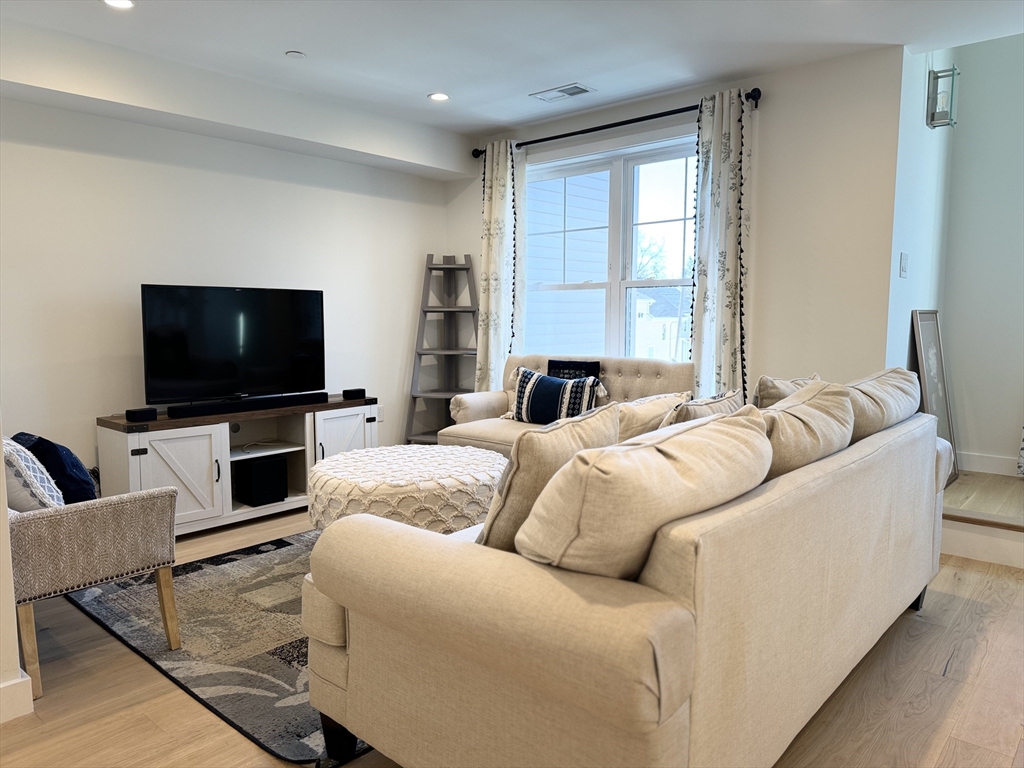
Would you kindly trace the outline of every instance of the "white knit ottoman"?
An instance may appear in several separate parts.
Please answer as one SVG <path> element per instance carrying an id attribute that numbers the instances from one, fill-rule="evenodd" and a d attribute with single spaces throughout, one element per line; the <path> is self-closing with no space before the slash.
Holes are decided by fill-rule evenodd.
<path id="1" fill-rule="evenodd" d="M 437 532 L 450 533 L 472 526 L 484 520 L 493 494 L 507 461 L 500 453 L 468 446 L 402 445 L 349 451 L 319 461 L 311 469 L 309 479 L 309 514 L 316 527 L 322 529 L 341 517 L 362 513 L 367 513 Z"/>

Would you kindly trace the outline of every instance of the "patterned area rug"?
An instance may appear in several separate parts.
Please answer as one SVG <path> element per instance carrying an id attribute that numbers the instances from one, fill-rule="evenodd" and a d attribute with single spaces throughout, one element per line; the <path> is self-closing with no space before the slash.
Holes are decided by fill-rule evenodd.
<path id="1" fill-rule="evenodd" d="M 307 639 L 300 626 L 302 579 L 309 570 L 309 554 L 320 532 L 311 531 L 172 568 L 182 648 L 172 652 L 167 648 L 153 575 L 135 577 L 71 593 L 68 599 L 217 715 L 275 756 L 295 763 L 315 763 L 323 768 L 338 765 L 326 757 L 318 713 L 308 704 Z M 360 741 L 357 755 L 371 749 Z"/>

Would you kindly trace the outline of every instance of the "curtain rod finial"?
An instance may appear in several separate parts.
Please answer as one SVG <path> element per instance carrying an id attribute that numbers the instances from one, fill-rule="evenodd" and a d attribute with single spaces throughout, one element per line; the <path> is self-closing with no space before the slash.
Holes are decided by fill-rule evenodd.
<path id="1" fill-rule="evenodd" d="M 748 102 L 753 102 L 753 108 L 757 109 L 759 105 L 759 101 L 762 95 L 761 89 L 756 87 L 744 94 L 745 98 Z"/>
<path id="2" fill-rule="evenodd" d="M 477 159 L 485 155 L 486 151 L 485 149 L 474 148 L 472 151 L 472 158 Z"/>

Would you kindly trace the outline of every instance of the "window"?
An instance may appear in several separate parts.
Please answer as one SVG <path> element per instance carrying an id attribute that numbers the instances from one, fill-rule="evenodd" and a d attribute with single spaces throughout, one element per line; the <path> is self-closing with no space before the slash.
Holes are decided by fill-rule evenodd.
<path id="1" fill-rule="evenodd" d="M 575 161 L 528 165 L 526 195 L 526 296 L 524 326 L 524 351 L 543 354 L 635 356 L 675 361 L 690 360 L 696 158 L 692 139 L 654 150 L 619 152 Z"/>

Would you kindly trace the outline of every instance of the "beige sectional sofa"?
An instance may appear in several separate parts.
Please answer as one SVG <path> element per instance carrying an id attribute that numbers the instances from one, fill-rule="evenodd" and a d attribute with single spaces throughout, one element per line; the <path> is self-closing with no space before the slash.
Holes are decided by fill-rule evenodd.
<path id="1" fill-rule="evenodd" d="M 950 446 L 936 437 L 936 418 L 916 413 L 824 458 L 785 472 L 718 506 L 657 527 L 635 580 L 567 570 L 474 542 L 480 526 L 447 537 L 366 515 L 345 518 L 327 528 L 313 550 L 303 597 L 303 621 L 309 641 L 310 703 L 323 714 L 330 749 L 342 752 L 354 733 L 403 766 L 770 766 L 892 622 L 915 601 L 938 571 L 942 493 L 951 462 Z M 644 449 L 670 455 L 670 442 L 702 431 L 692 424 L 678 424 L 618 446 L 618 459 Z M 583 450 L 572 459 L 602 469 L 596 453 Z M 748 405 L 741 418 L 752 424 L 764 414 Z M 783 420 L 781 402 L 771 419 Z"/>
<path id="2" fill-rule="evenodd" d="M 509 356 L 504 369 L 505 390 L 472 393 L 455 396 L 451 402 L 451 414 L 456 424 L 438 432 L 438 445 L 466 445 L 496 451 L 508 457 L 515 439 L 519 433 L 536 425 L 500 417 L 510 410 L 515 398 L 511 383 L 511 373 L 520 366 L 546 374 L 549 356 L 539 355 Z M 600 402 L 626 402 L 657 394 L 691 392 L 694 387 L 694 372 L 692 363 L 670 363 L 666 361 L 632 358 L 588 357 L 561 356 L 556 359 L 575 361 L 598 361 L 601 365 L 600 379 L 609 395 Z"/>

